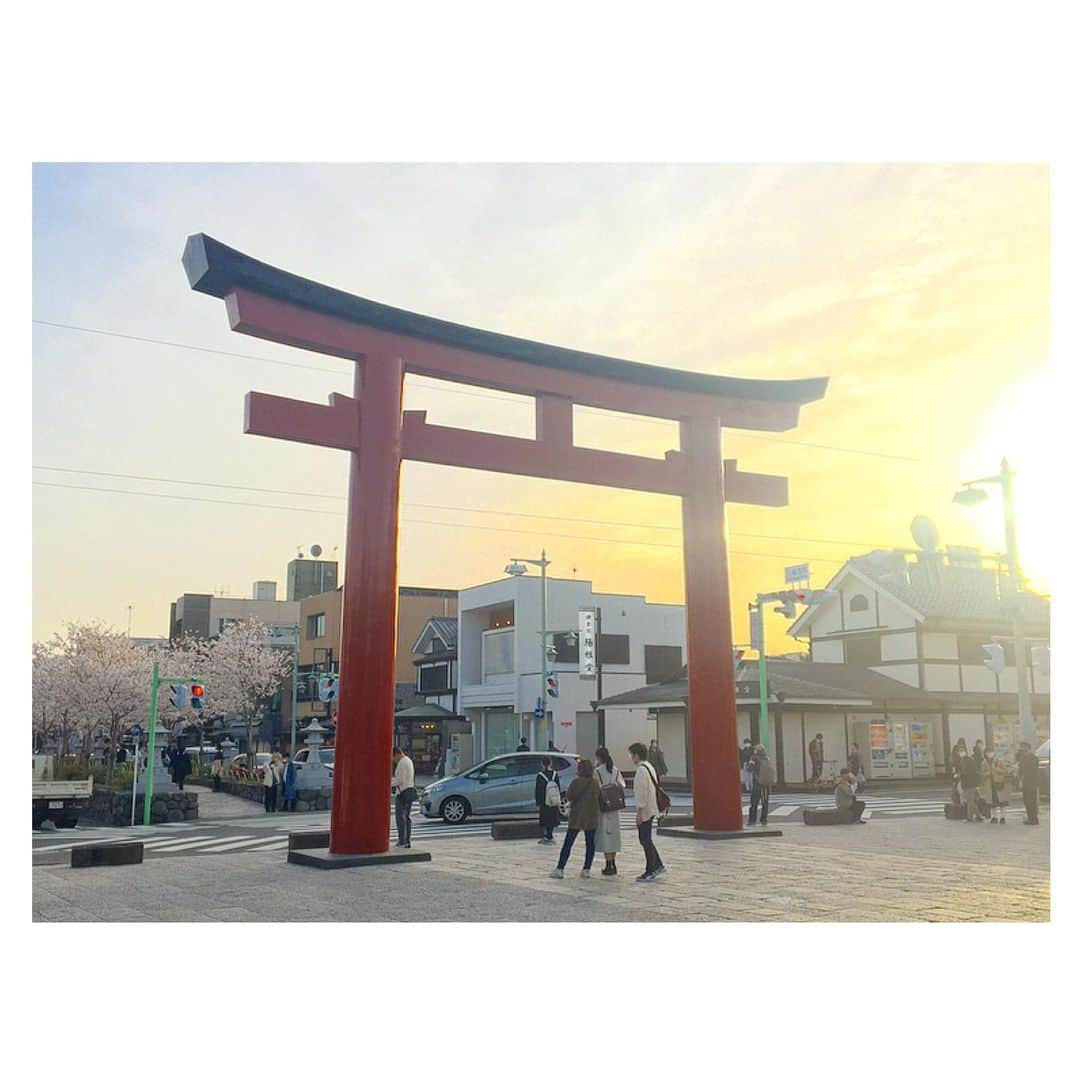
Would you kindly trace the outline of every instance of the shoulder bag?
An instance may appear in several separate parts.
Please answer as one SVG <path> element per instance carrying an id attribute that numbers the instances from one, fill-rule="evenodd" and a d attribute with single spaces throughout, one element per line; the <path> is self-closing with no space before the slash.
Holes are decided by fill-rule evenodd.
<path id="1" fill-rule="evenodd" d="M 646 765 L 647 770 L 656 790 L 656 795 L 657 805 L 660 815 L 664 815 L 669 811 L 671 804 L 670 798 L 666 792 L 659 784 L 656 774 L 651 766 Z"/>
<path id="2" fill-rule="evenodd" d="M 624 809 L 626 805 L 625 788 L 614 780 L 601 786 L 599 799 L 601 811 L 608 812 Z"/>

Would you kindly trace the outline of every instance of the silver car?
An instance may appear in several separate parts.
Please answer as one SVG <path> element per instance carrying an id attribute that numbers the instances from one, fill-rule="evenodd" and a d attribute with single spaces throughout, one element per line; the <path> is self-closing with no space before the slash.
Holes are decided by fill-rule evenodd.
<path id="1" fill-rule="evenodd" d="M 465 821 L 469 816 L 504 816 L 536 814 L 535 784 L 543 756 L 550 756 L 558 774 L 561 787 L 565 791 L 576 774 L 578 755 L 553 751 L 546 755 L 522 752 L 496 756 L 458 775 L 437 781 L 425 788 L 420 799 L 421 813 L 430 818 L 440 817 L 448 823 L 455 824 Z"/>

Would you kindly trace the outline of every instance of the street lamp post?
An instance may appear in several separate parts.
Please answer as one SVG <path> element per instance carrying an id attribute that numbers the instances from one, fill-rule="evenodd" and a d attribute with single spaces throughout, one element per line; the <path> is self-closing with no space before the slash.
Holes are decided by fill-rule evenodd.
<path id="1" fill-rule="evenodd" d="M 961 505 L 976 505 L 989 497 L 980 484 L 998 484 L 1002 491 L 1008 574 L 1010 585 L 1008 592 L 1008 607 L 1012 618 L 1021 740 L 1035 747 L 1036 735 L 1030 704 L 1027 656 L 1021 599 L 1023 589 L 1018 557 L 1013 484 L 1015 473 L 1011 470 L 1007 458 L 1002 458 L 1000 474 L 964 483 L 952 500 Z"/>
<path id="2" fill-rule="evenodd" d="M 547 713 L 546 699 L 547 695 L 547 652 L 548 644 L 546 571 L 551 562 L 546 557 L 546 550 L 542 548 L 540 560 L 513 558 L 503 571 L 512 576 L 519 577 L 527 573 L 527 565 L 539 566 L 541 575 L 541 673 L 540 694 L 537 704 L 537 710 L 542 710 L 542 723 L 546 721 Z M 548 740 L 553 742 L 553 738 Z"/>

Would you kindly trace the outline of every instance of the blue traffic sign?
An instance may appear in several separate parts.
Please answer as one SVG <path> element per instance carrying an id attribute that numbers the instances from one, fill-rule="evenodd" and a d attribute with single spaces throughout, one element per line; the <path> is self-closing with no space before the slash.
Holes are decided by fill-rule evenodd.
<path id="1" fill-rule="evenodd" d="M 538 706 L 534 708 L 534 717 L 539 720 L 543 720 L 545 716 L 545 711 L 543 707 L 538 705 Z"/>

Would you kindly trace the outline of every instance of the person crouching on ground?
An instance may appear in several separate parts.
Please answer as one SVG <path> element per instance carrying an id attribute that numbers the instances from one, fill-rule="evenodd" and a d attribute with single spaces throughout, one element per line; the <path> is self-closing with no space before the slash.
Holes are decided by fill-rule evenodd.
<path id="1" fill-rule="evenodd" d="M 414 786 L 415 772 L 413 763 L 400 746 L 394 746 L 392 752 L 394 770 L 391 788 L 395 796 L 395 816 L 398 840 L 395 846 L 411 848 L 411 805 L 418 795 Z"/>
<path id="2" fill-rule="evenodd" d="M 581 876 L 588 879 L 594 857 L 596 833 L 600 823 L 600 807 L 599 803 L 600 785 L 596 777 L 592 762 L 583 758 L 577 763 L 577 775 L 567 790 L 566 796 L 570 806 L 568 827 L 556 869 L 551 872 L 551 877 L 561 879 L 578 833 L 585 832 L 585 858 Z"/>
<path id="3" fill-rule="evenodd" d="M 837 810 L 846 816 L 848 823 L 866 824 L 861 818 L 866 806 L 865 802 L 856 798 L 857 781 L 854 773 L 850 769 L 841 774 L 835 788 L 835 798 Z"/>
<path id="4" fill-rule="evenodd" d="M 554 783 L 561 794 L 561 785 L 551 757 L 545 755 L 541 760 L 541 769 L 537 776 L 535 786 L 535 801 L 538 808 L 540 824 L 546 834 L 539 840 L 540 844 L 554 844 L 553 830 L 559 825 L 560 811 L 559 805 L 548 805 L 547 792 L 550 784 Z"/>
<path id="5" fill-rule="evenodd" d="M 979 789 L 982 779 L 980 763 L 973 755 L 969 755 L 965 749 L 960 750 L 960 781 L 966 812 L 965 821 L 984 821 L 979 809 Z"/>
<path id="6" fill-rule="evenodd" d="M 621 850 L 620 809 L 605 810 L 601 804 L 600 823 L 596 837 L 597 847 L 604 853 L 605 865 L 601 873 L 605 876 L 617 875 L 616 856 Z M 596 775 L 603 796 L 605 789 L 625 789 L 626 783 L 620 771 L 614 764 L 612 757 L 606 747 L 600 746 L 595 750 Z"/>
<path id="7" fill-rule="evenodd" d="M 755 754 L 752 765 L 753 779 L 748 821 L 749 826 L 756 824 L 759 804 L 761 809 L 761 826 L 766 827 L 771 788 L 776 783 L 776 770 L 763 745 L 759 744 L 755 748 Z"/>
<path id="8" fill-rule="evenodd" d="M 652 838 L 653 823 L 660 816 L 657 797 L 658 779 L 653 767 L 647 760 L 648 751 L 644 744 L 637 742 L 628 747 L 635 769 L 633 790 L 636 809 L 636 822 L 639 839 L 646 858 L 646 867 L 644 873 L 635 879 L 635 883 L 653 883 L 658 875 L 667 872 Z"/>

